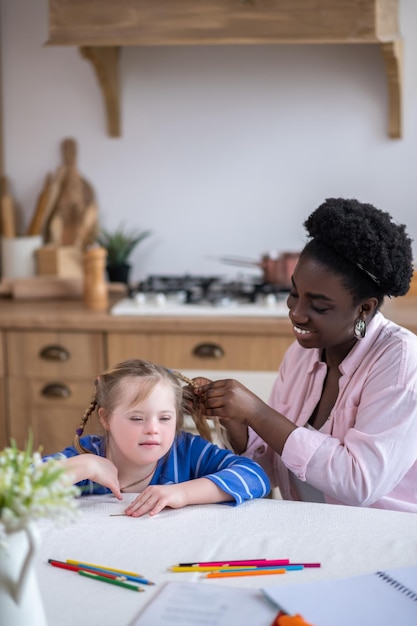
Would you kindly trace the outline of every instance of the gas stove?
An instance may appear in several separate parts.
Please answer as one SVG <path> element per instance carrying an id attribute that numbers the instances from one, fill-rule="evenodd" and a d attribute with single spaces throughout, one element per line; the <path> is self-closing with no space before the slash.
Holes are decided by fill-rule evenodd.
<path id="1" fill-rule="evenodd" d="M 157 316 L 248 316 L 287 317 L 288 313 L 286 302 L 288 292 L 274 285 L 260 282 L 252 277 L 242 277 L 232 280 L 219 276 L 197 276 L 196 275 L 152 275 L 129 290 L 129 297 L 117 302 L 111 309 L 112 315 Z"/>

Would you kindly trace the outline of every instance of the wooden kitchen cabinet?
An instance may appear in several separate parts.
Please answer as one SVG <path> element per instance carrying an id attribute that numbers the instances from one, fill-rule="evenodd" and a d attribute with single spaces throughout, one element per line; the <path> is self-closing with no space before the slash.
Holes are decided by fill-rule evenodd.
<path id="1" fill-rule="evenodd" d="M 119 65 L 120 51 L 124 46 L 295 44 L 375 44 L 379 46 L 385 63 L 389 102 L 389 135 L 393 138 L 402 137 L 402 41 L 398 26 L 398 0 L 286 0 L 117 0 L 49 0 L 49 45 L 77 45 L 82 55 L 92 63 L 104 98 L 108 133 L 112 136 L 120 136 L 120 88 Z"/>
<path id="2" fill-rule="evenodd" d="M 202 333 L 177 333 L 173 334 L 151 333 L 121 333 L 109 332 L 107 340 L 107 350 L 109 362 L 114 363 L 130 358 L 142 358 L 159 363 L 167 367 L 179 370 L 191 369 L 203 372 L 205 370 L 247 370 L 251 371 L 266 370 L 276 371 L 286 349 L 293 341 L 293 336 L 288 333 L 273 338 L 269 335 L 260 333 L 251 335 L 236 334 Z"/>
<path id="3" fill-rule="evenodd" d="M 86 309 L 82 302 L 75 300 L 31 301 L 29 307 L 26 301 L 3 299 L 0 308 L 0 337 L 3 341 L 4 359 L 0 358 L 0 382 L 4 387 L 3 404 L 0 404 L 0 441 L 7 444 L 12 436 L 23 447 L 31 430 L 33 434 L 35 447 L 42 445 L 44 453 L 56 452 L 72 442 L 74 433 L 94 393 L 94 378 L 104 370 L 122 360 L 136 358 L 148 359 L 179 370 L 195 370 L 204 374 L 204 370 L 265 371 L 275 372 L 286 348 L 294 340 L 288 319 L 188 317 L 159 318 L 126 316 L 114 316 L 106 312 L 97 312 Z"/>
<path id="4" fill-rule="evenodd" d="M 89 404 L 93 391 L 92 383 L 83 382 L 72 379 L 66 379 L 64 387 L 70 394 L 64 397 L 51 397 L 45 396 L 45 388 L 49 383 L 44 380 L 11 378 L 8 382 L 8 394 L 11 399 L 9 428 L 10 436 L 15 439 L 19 447 L 23 447 L 27 441 L 28 433 L 32 432 L 34 449 L 42 448 L 42 455 L 57 452 L 72 444 L 75 432 Z"/>
<path id="5" fill-rule="evenodd" d="M 94 391 L 94 379 L 105 369 L 126 358 L 141 358 L 153 360 L 173 369 L 196 370 L 204 376 L 204 370 L 229 370 L 247 372 L 276 372 L 285 350 L 294 339 L 289 318 L 186 317 L 159 318 L 126 316 L 114 316 L 106 312 L 96 312 L 86 309 L 81 301 L 34 301 L 30 303 L 9 299 L 2 299 L 0 309 L 0 393 L 0 446 L 7 445 L 13 436 L 22 447 L 32 429 L 35 446 L 42 445 L 45 453 L 57 451 L 71 443 L 75 431 L 89 404 Z M 386 301 L 382 313 L 417 334 L 417 297 L 406 297 Z"/>
<path id="6" fill-rule="evenodd" d="M 16 440 L 19 447 L 24 446 L 30 430 L 33 436 L 33 444 L 35 448 L 42 446 L 43 453 L 49 453 L 60 450 L 70 443 L 94 392 L 94 378 L 102 372 L 105 366 L 102 333 L 89 332 L 31 331 L 11 331 L 6 334 L 6 351 L 8 364 L 7 391 L 9 408 L 8 412 L 7 429 L 9 436 Z"/>
<path id="7" fill-rule="evenodd" d="M 86 379 L 95 377 L 102 371 L 104 364 L 102 337 L 102 333 L 84 332 L 37 331 L 39 332 L 7 332 L 6 343 L 9 375 L 13 377 L 26 378 L 38 377 L 44 379 L 56 380 L 69 378 Z"/>
<path id="8" fill-rule="evenodd" d="M 56 44 L 119 46 L 149 45 L 265 43 L 337 43 L 346 42 L 371 43 L 396 34 L 398 0 L 296 0 L 201 0 L 98 0 L 49 0 L 49 43 Z"/>

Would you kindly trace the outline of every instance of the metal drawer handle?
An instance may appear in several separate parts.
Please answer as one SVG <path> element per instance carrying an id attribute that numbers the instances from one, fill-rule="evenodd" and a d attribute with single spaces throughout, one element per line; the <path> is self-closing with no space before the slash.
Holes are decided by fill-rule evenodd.
<path id="1" fill-rule="evenodd" d="M 46 346 L 40 351 L 39 356 L 43 359 L 51 361 L 67 361 L 70 357 L 69 351 L 65 348 L 59 345 L 50 345 Z"/>
<path id="2" fill-rule="evenodd" d="M 201 343 L 194 347 L 193 351 L 193 355 L 197 357 L 204 358 L 210 358 L 219 359 L 223 357 L 225 353 L 223 349 L 220 345 L 212 343 Z"/>
<path id="3" fill-rule="evenodd" d="M 44 386 L 41 392 L 42 395 L 48 398 L 52 398 L 65 399 L 71 397 L 71 390 L 65 385 L 61 383 L 51 383 Z"/>

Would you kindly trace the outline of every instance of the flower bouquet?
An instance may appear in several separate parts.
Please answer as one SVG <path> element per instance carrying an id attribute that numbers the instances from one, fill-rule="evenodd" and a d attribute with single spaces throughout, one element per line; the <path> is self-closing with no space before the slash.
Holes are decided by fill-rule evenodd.
<path id="1" fill-rule="evenodd" d="M 73 519 L 77 511 L 77 506 L 75 498 L 79 493 L 78 488 L 72 485 L 71 481 L 59 463 L 53 459 L 43 461 L 39 452 L 32 453 L 32 445 L 30 440 L 24 451 L 19 451 L 13 440 L 11 446 L 0 451 L 0 548 L 7 544 L 7 534 L 26 528 L 32 522 L 41 518 L 49 518 L 60 522 Z"/>

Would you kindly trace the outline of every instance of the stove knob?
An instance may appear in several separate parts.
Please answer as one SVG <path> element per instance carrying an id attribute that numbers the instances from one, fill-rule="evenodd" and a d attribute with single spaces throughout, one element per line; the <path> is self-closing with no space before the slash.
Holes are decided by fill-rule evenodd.
<path id="1" fill-rule="evenodd" d="M 135 296 L 135 301 L 138 306 L 142 306 L 146 304 L 146 300 L 147 300 L 146 294 L 142 292 L 138 292 Z"/>
<path id="2" fill-rule="evenodd" d="M 275 294 L 271 293 L 265 297 L 265 306 L 268 308 L 273 308 L 276 306 L 277 300 Z"/>
<path id="3" fill-rule="evenodd" d="M 159 308 L 165 307 L 166 303 L 166 295 L 163 293 L 157 293 L 156 295 L 156 299 L 155 299 L 157 307 L 161 307 Z"/>
<path id="4" fill-rule="evenodd" d="M 181 290 L 176 293 L 176 300 L 178 304 L 182 304 L 186 303 L 187 296 L 186 291 L 182 290 Z"/>

